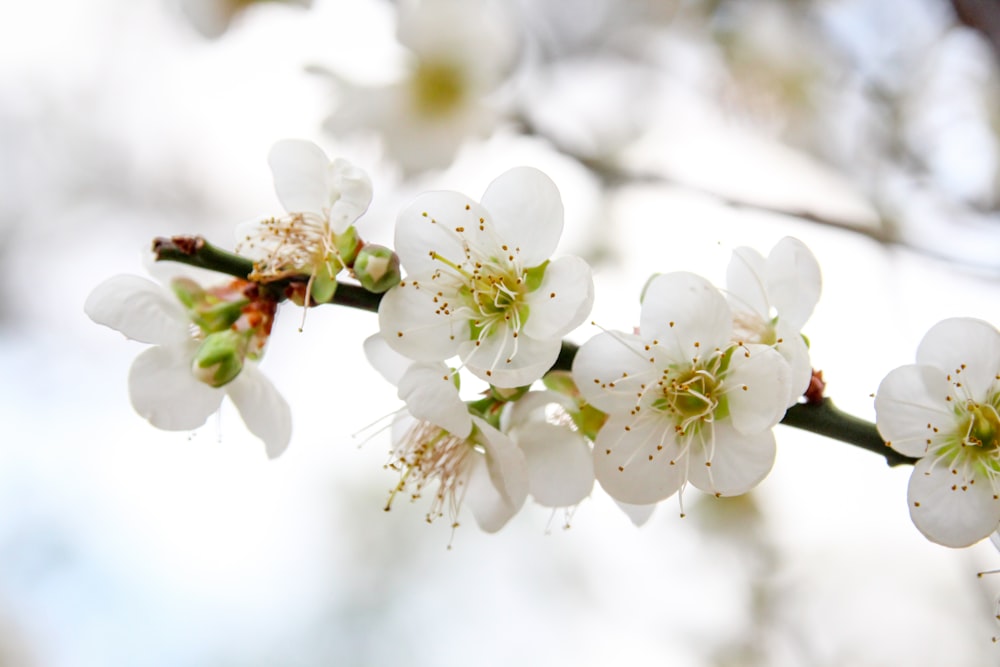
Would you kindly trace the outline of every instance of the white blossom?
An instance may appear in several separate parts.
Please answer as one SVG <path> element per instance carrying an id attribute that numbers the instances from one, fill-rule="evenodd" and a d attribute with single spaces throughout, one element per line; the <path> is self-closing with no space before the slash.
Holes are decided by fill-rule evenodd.
<path id="1" fill-rule="evenodd" d="M 209 416 L 218 410 L 224 395 L 230 397 L 250 431 L 264 442 L 268 456 L 277 457 L 287 447 L 291 434 L 291 416 L 287 403 L 251 360 L 260 356 L 267 332 L 244 329 L 236 337 L 246 345 L 232 351 L 239 356 L 236 377 L 219 386 L 210 385 L 216 367 L 199 367 L 195 361 L 206 339 L 206 332 L 193 322 L 191 312 L 185 308 L 173 292 L 147 279 L 130 275 L 118 275 L 107 280 L 92 291 L 85 304 L 85 311 L 93 321 L 121 332 L 128 338 L 153 345 L 135 359 L 128 376 L 129 395 L 134 409 L 154 426 L 166 430 L 191 430 L 203 425 Z M 251 310 L 240 314 L 233 327 L 269 326 L 269 322 L 256 324 L 254 317 L 260 315 Z"/>
<path id="2" fill-rule="evenodd" d="M 382 299 L 379 310 L 379 330 L 395 351 L 417 361 L 442 361 L 458 355 L 465 367 L 482 379 L 500 388 L 528 385 L 549 370 L 559 354 L 562 337 L 584 321 L 593 303 L 593 284 L 589 266 L 576 256 L 548 260 L 557 245 L 563 226 L 563 207 L 557 188 L 549 178 L 536 169 L 521 166 L 504 173 L 489 185 L 480 204 L 457 192 L 431 192 L 423 194 L 401 212 L 396 225 L 395 248 L 408 275 Z"/>
<path id="3" fill-rule="evenodd" d="M 428 522 L 447 513 L 453 526 L 457 526 L 461 507 L 468 505 L 478 525 L 483 531 L 496 532 L 523 507 L 528 491 L 528 473 L 524 455 L 509 437 L 480 417 L 471 415 L 466 404 L 461 400 L 449 369 L 442 363 L 413 362 L 394 352 L 379 335 L 366 339 L 364 347 L 367 358 L 384 377 L 398 387 L 398 395 L 406 404 L 406 410 L 397 415 L 392 424 L 393 453 L 389 467 L 400 472 L 400 481 L 391 493 L 387 509 L 399 493 L 409 494 L 416 501 L 432 488 L 433 496 L 427 514 Z"/>
<path id="4" fill-rule="evenodd" d="M 388 86 L 366 87 L 341 82 L 339 105 L 325 126 L 335 134 L 349 134 L 365 128 L 378 133 L 388 156 L 408 172 L 448 166 L 466 139 L 488 134 L 497 123 L 497 112 L 482 98 L 499 84 L 509 69 L 515 50 L 516 41 L 513 26 L 496 4 L 477 0 L 424 0 L 399 3 L 398 41 L 410 51 L 409 68 L 402 79 Z"/>
<path id="5" fill-rule="evenodd" d="M 236 251 L 254 260 L 254 272 L 251 277 L 265 282 L 291 275 L 308 275 L 329 285 L 345 264 L 342 247 L 347 240 L 351 252 L 355 238 L 346 233 L 367 209 L 372 199 L 372 186 L 369 178 L 363 170 L 342 159 L 330 161 L 321 148 L 308 141 L 288 139 L 276 143 L 270 151 L 268 160 L 272 173 L 277 195 L 287 214 L 244 223 L 238 227 Z"/>
<path id="6" fill-rule="evenodd" d="M 1000 332 L 987 322 L 970 318 L 952 318 L 940 322 L 930 329 L 918 347 L 915 364 L 895 368 L 880 384 L 876 397 L 877 428 L 888 446 L 907 456 L 919 457 L 909 481 L 908 502 L 911 517 L 918 529 L 930 540 L 951 547 L 964 547 L 976 542 L 996 531 L 1000 522 Z"/>
<path id="7" fill-rule="evenodd" d="M 700 489 L 717 495 L 739 495 L 756 486 L 770 471 L 776 454 L 772 428 L 785 413 L 790 371 L 787 363 L 773 347 L 756 344 L 732 345 L 733 317 L 724 297 L 709 283 L 695 274 L 680 272 L 656 276 L 645 289 L 638 335 L 610 332 L 600 334 L 581 346 L 573 365 L 573 378 L 587 402 L 609 414 L 593 445 L 597 480 L 614 499 L 628 505 L 649 505 L 672 495 L 689 482 Z"/>
<path id="8" fill-rule="evenodd" d="M 812 374 L 808 345 L 801 334 L 802 327 L 813 312 L 821 291 L 821 278 L 819 265 L 810 250 L 800 241 L 791 237 L 786 237 L 775 245 L 765 260 L 756 250 L 746 247 L 735 249 L 727 273 L 727 297 L 735 319 L 734 334 L 738 342 L 772 345 L 788 362 L 791 368 L 791 378 L 787 405 L 794 405 L 808 388 Z"/>

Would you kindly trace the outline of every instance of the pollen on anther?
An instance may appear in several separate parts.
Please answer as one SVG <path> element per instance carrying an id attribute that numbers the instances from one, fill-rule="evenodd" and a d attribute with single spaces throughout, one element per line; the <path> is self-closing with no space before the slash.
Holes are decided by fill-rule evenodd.
<path id="1" fill-rule="evenodd" d="M 425 211 L 424 213 L 423 211 L 421 215 L 424 217 L 428 217 L 428 213 Z"/>
<path id="2" fill-rule="evenodd" d="M 403 335 L 404 335 L 402 331 L 398 331 L 397 333 L 397 337 L 403 337 Z"/>
<path id="3" fill-rule="evenodd" d="M 742 385 L 742 390 L 746 391 L 748 390 L 748 386 L 746 385 Z"/>
<path id="4" fill-rule="evenodd" d="M 606 449 L 605 451 L 606 455 L 610 455 L 612 450 L 610 449 Z"/>
<path id="5" fill-rule="evenodd" d="M 624 471 L 624 467 L 622 466 L 618 466 L 618 470 L 619 472 L 623 472 Z"/>
<path id="6" fill-rule="evenodd" d="M 550 298 L 554 298 L 556 297 L 556 293 L 555 292 L 551 292 L 550 294 Z"/>
<path id="7" fill-rule="evenodd" d="M 465 205 L 465 210 L 470 210 L 471 208 L 472 207 L 468 204 Z"/>
<path id="8" fill-rule="evenodd" d="M 920 507 L 920 503 L 919 501 L 915 501 L 914 504 L 915 507 Z"/>
<path id="9" fill-rule="evenodd" d="M 460 227 L 456 227 L 455 230 L 456 232 L 461 233 L 465 231 L 465 228 L 462 226 L 458 226 Z"/>
<path id="10" fill-rule="evenodd" d="M 669 327 L 673 328 L 675 326 L 675 322 L 674 321 L 670 321 L 669 323 Z"/>

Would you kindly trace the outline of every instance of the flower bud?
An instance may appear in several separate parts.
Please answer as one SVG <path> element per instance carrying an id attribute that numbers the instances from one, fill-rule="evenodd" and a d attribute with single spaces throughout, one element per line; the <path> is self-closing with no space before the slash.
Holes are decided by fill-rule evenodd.
<path id="1" fill-rule="evenodd" d="M 338 256 L 345 266 L 352 266 L 356 261 L 357 256 L 364 243 L 359 238 L 355 227 L 352 225 L 343 232 L 336 236 L 336 245 Z"/>
<path id="2" fill-rule="evenodd" d="M 220 387 L 232 381 L 242 371 L 246 345 L 246 336 L 237 331 L 227 330 L 210 334 L 204 340 L 195 354 L 192 366 L 192 371 L 199 380 L 214 387 Z"/>
<path id="3" fill-rule="evenodd" d="M 358 254 L 353 267 L 355 275 L 365 289 L 375 293 L 383 293 L 398 283 L 401 278 L 400 265 L 398 256 L 390 249 L 380 245 L 368 244 L 363 247 Z"/>

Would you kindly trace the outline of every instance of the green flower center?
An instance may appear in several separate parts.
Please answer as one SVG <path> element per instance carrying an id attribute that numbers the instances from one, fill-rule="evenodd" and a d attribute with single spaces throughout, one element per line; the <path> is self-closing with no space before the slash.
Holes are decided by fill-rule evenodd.
<path id="1" fill-rule="evenodd" d="M 679 372 L 672 369 L 665 370 L 659 381 L 659 396 L 652 401 L 652 408 L 672 416 L 676 420 L 678 433 L 685 434 L 691 426 L 714 421 L 720 408 L 724 408 L 722 393 L 720 387 L 721 356 L 716 355 L 706 363 L 700 364 Z"/>
<path id="2" fill-rule="evenodd" d="M 464 78 L 460 68 L 450 63 L 440 62 L 420 62 L 411 82 L 416 109 L 422 115 L 431 116 L 443 114 L 458 106 L 462 100 L 465 94 Z"/>

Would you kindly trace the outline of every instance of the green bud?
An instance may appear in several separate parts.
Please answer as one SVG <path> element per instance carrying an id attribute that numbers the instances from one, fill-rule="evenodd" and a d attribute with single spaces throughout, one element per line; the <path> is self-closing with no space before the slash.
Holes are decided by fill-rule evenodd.
<path id="1" fill-rule="evenodd" d="M 201 344 L 195 355 L 192 366 L 192 371 L 199 380 L 214 387 L 220 387 L 232 381 L 242 370 L 246 347 L 246 335 L 232 330 L 226 330 L 213 333 L 207 336 Z"/>
<path id="2" fill-rule="evenodd" d="M 204 302 L 206 294 L 203 288 L 196 281 L 183 277 L 177 277 L 171 283 L 171 288 L 178 300 L 188 309 L 193 309 L 198 305 Z"/>
<path id="3" fill-rule="evenodd" d="M 358 254 L 353 267 L 355 275 L 365 289 L 371 292 L 382 293 L 399 283 L 401 276 L 399 260 L 398 256 L 390 249 L 380 245 L 368 244 L 363 247 Z"/>
<path id="4" fill-rule="evenodd" d="M 337 252 L 344 265 L 349 267 L 354 264 L 363 244 L 358 235 L 353 225 L 342 233 L 337 235 L 336 240 L 336 244 Z"/>

